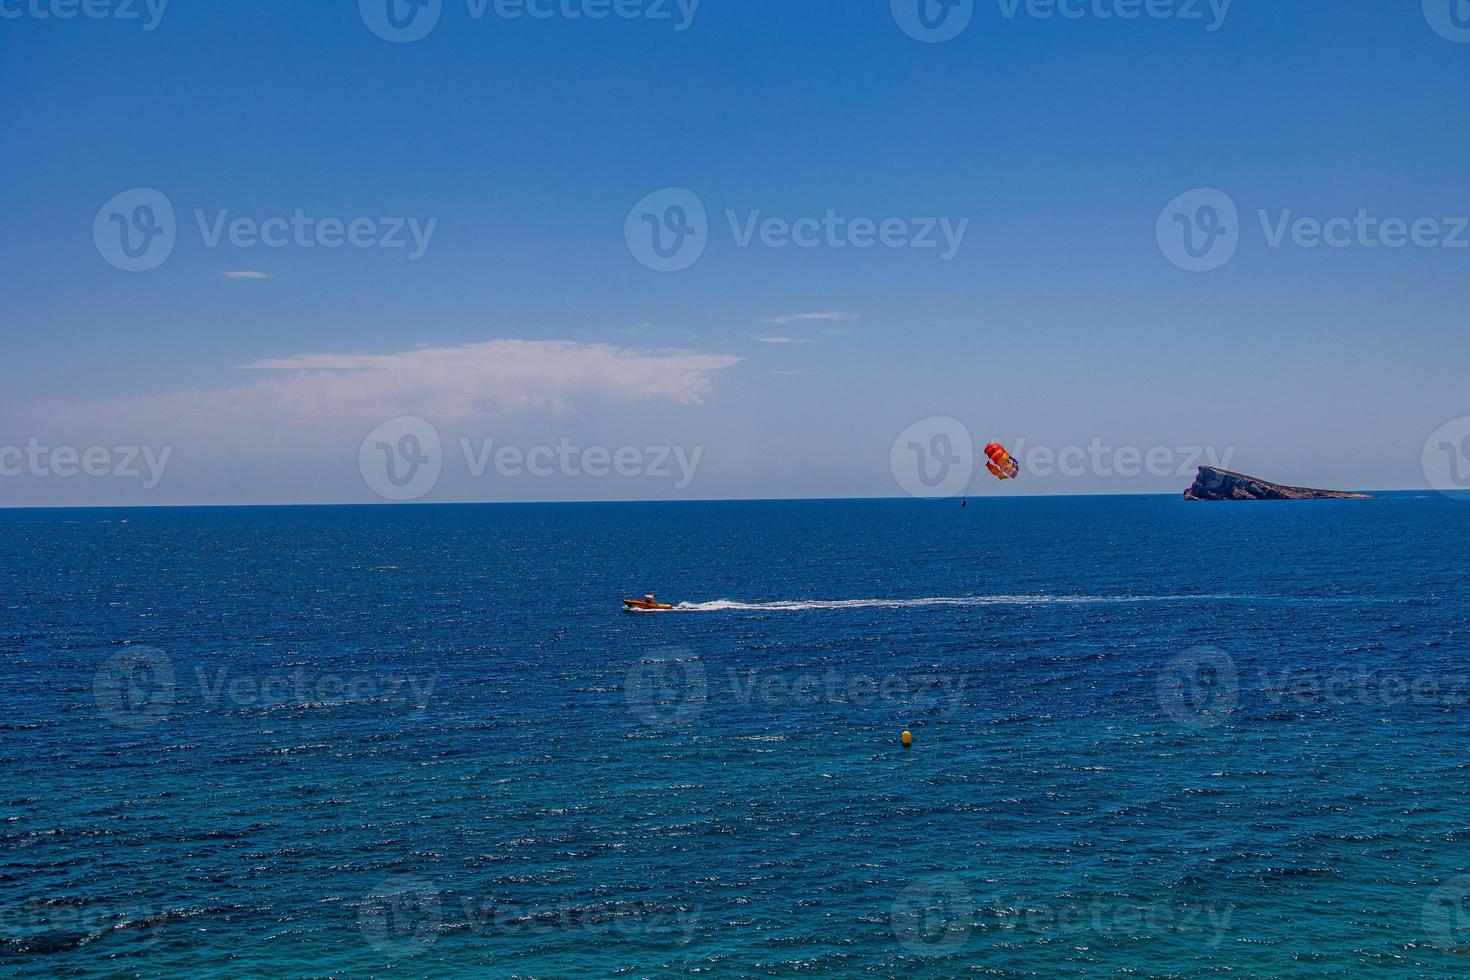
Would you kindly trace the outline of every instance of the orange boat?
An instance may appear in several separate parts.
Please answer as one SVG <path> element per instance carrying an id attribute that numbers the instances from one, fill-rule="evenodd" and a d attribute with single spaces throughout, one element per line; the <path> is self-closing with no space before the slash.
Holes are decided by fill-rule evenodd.
<path id="1" fill-rule="evenodd" d="M 672 604 L 659 603 L 653 595 L 647 595 L 640 599 L 623 599 L 625 611 L 668 611 L 674 608 Z"/>

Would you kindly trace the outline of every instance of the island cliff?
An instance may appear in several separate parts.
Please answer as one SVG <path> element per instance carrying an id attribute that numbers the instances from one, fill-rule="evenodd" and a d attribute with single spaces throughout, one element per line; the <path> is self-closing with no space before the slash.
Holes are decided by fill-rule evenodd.
<path id="1" fill-rule="evenodd" d="M 1316 499 L 1369 499 L 1367 494 L 1293 487 L 1275 484 L 1242 474 L 1202 465 L 1194 482 L 1184 493 L 1185 500 L 1293 500 Z"/>

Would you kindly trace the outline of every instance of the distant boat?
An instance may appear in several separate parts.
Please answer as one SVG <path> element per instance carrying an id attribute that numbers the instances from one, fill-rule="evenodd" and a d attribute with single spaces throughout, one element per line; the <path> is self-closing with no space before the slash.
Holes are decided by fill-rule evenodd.
<path id="1" fill-rule="evenodd" d="M 639 611 L 668 611 L 674 608 L 672 604 L 659 603 L 652 594 L 639 599 L 623 599 L 625 610 L 630 612 Z"/>

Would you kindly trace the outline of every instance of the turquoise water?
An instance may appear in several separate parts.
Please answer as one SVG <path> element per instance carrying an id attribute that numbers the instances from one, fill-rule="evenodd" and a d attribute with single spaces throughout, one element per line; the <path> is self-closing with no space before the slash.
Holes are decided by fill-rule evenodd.
<path id="1" fill-rule="evenodd" d="M 0 757 L 0 971 L 19 976 L 875 975 L 1459 975 L 1470 958 L 1470 607 L 1464 561 L 1470 501 L 1396 494 L 1368 502 L 1195 505 L 1160 497 L 901 502 L 0 512 Z M 623 615 L 617 600 L 649 591 L 685 605 L 672 614 Z"/>

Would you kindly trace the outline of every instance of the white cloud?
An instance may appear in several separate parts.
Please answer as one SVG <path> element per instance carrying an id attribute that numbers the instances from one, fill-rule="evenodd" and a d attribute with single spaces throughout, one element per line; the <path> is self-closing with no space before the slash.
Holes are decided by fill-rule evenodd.
<path id="1" fill-rule="evenodd" d="M 245 270 L 239 270 L 237 271 L 226 271 L 222 274 L 231 280 L 265 280 L 271 278 L 269 274 L 261 271 Z"/>
<path id="2" fill-rule="evenodd" d="M 763 318 L 761 322 L 776 325 L 781 325 L 798 322 L 823 321 L 845 321 L 858 319 L 859 315 L 832 311 L 825 312 L 812 312 L 782 315 Z"/>
<path id="3" fill-rule="evenodd" d="M 447 422 L 479 415 L 507 415 L 534 410 L 563 413 L 588 405 L 622 401 L 660 400 L 696 405 L 713 387 L 713 375 L 742 361 L 740 357 L 683 350 L 643 350 L 569 341 L 496 340 L 449 347 L 427 347 L 391 353 L 325 353 L 261 359 L 241 366 L 242 370 L 268 373 L 239 386 L 218 390 L 187 390 L 101 402 L 51 407 L 44 413 L 59 421 L 116 423 L 200 430 L 359 423 L 410 414 Z"/>
<path id="4" fill-rule="evenodd" d="M 797 338 L 786 336 L 760 335 L 756 335 L 753 339 L 763 343 L 772 344 L 797 344 L 814 343 L 815 341 L 809 339 Z"/>

